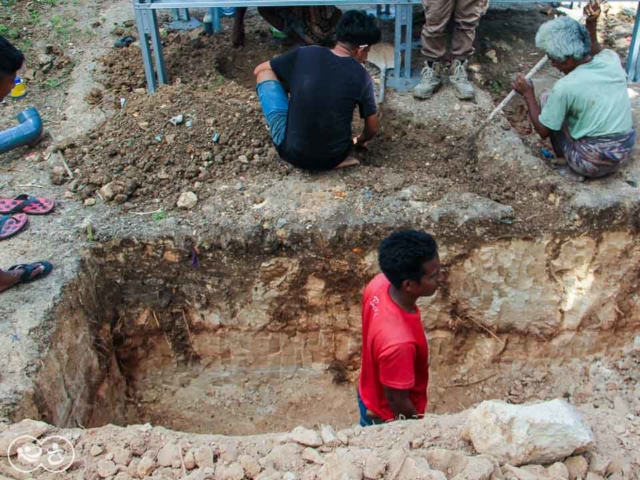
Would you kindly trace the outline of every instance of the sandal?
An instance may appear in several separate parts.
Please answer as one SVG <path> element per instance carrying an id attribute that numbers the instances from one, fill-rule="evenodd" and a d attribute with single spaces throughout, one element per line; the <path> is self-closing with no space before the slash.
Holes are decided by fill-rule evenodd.
<path id="1" fill-rule="evenodd" d="M 31 283 L 32 282 L 43 278 L 49 275 L 53 269 L 53 265 L 49 262 L 43 261 L 27 264 L 21 264 L 10 267 L 7 271 L 11 271 L 21 269 L 25 270 L 23 273 L 15 284 L 13 284 L 11 288 L 21 284 Z M 31 277 L 32 273 L 40 266 L 44 267 L 40 273 L 33 277 Z"/>
<path id="2" fill-rule="evenodd" d="M 26 214 L 18 214 L 13 216 L 0 216 L 0 240 L 6 239 L 18 233 L 25 228 L 28 222 L 28 218 Z"/>
<path id="3" fill-rule="evenodd" d="M 53 199 L 41 198 L 36 197 L 25 194 L 21 194 L 12 199 L 0 199 L 0 213 L 12 215 L 18 213 L 24 213 L 34 215 L 42 215 L 50 213 L 54 209 L 55 202 Z"/>

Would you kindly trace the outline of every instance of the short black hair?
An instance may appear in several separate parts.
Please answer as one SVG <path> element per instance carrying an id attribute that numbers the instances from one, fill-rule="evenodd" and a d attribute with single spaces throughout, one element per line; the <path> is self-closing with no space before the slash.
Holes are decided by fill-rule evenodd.
<path id="1" fill-rule="evenodd" d="M 24 54 L 14 46 L 6 39 L 0 35 L 0 76 L 4 77 L 11 76 L 15 76 L 16 72 L 21 68 L 24 62 Z"/>
<path id="2" fill-rule="evenodd" d="M 373 45 L 380 42 L 382 34 L 375 17 L 360 10 L 348 10 L 342 16 L 336 30 L 336 37 L 339 42 L 347 44 L 354 48 L 363 45 Z"/>
<path id="3" fill-rule="evenodd" d="M 424 274 L 423 264 L 432 260 L 438 256 L 438 248 L 435 240 L 430 234 L 414 230 L 397 231 L 385 239 L 380 243 L 378 258 L 381 270 L 394 287 L 400 289 L 405 279 L 419 282 Z"/>

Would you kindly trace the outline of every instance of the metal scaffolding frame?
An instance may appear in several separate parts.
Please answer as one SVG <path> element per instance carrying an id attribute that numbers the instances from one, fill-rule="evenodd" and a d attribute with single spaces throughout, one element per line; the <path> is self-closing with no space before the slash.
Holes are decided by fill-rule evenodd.
<path id="1" fill-rule="evenodd" d="M 413 5 L 422 4 L 422 0 L 133 0 L 133 5 L 143 59 L 148 91 L 153 94 L 159 84 L 168 84 L 168 79 L 158 24 L 156 10 L 165 9 L 174 10 L 174 16 L 179 17 L 179 11 L 188 19 L 188 9 L 193 8 L 213 9 L 215 23 L 219 26 L 218 8 L 227 7 L 309 6 L 332 5 L 343 7 L 350 5 L 376 5 L 378 13 L 382 11 L 382 6 L 395 5 L 395 61 L 396 69 L 389 71 L 388 85 L 398 90 L 406 90 L 417 83 L 417 78 L 412 79 L 411 68 L 413 13 Z M 639 1 L 632 39 L 627 64 L 627 71 L 630 82 L 640 81 L 640 1 Z M 542 3 L 535 0 L 492 0 L 496 3 Z"/>

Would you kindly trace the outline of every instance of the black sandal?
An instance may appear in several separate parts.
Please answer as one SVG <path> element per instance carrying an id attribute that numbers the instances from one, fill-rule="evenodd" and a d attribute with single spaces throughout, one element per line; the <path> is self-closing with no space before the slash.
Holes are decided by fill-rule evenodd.
<path id="1" fill-rule="evenodd" d="M 16 270 L 23 269 L 24 271 L 17 282 L 10 288 L 23 284 L 30 283 L 37 280 L 41 279 L 49 275 L 53 269 L 53 265 L 50 263 L 45 261 L 41 261 L 28 264 L 21 264 L 10 267 L 7 271 L 12 271 Z M 43 271 L 31 278 L 32 273 L 39 267 L 43 267 Z"/>

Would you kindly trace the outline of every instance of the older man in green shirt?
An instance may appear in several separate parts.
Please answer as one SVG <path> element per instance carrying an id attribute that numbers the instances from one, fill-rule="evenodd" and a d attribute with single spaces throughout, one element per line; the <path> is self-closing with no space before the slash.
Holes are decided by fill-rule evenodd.
<path id="1" fill-rule="evenodd" d="M 580 181 L 587 177 L 601 177 L 615 171 L 629 161 L 636 136 L 633 129 L 631 107 L 627 91 L 627 77 L 617 53 L 600 47 L 597 39 L 596 26 L 600 13 L 598 1 L 589 4 L 584 10 L 587 17 L 586 28 L 576 21 L 566 17 L 558 18 L 542 25 L 536 37 L 536 45 L 547 53 L 553 65 L 565 75 L 554 86 L 550 93 L 541 95 L 541 106 L 537 103 L 531 82 L 520 75 L 513 85 L 513 89 L 524 96 L 534 128 L 542 138 L 550 137 L 556 156 L 565 158 L 569 168 L 565 172 L 569 178 Z"/>

